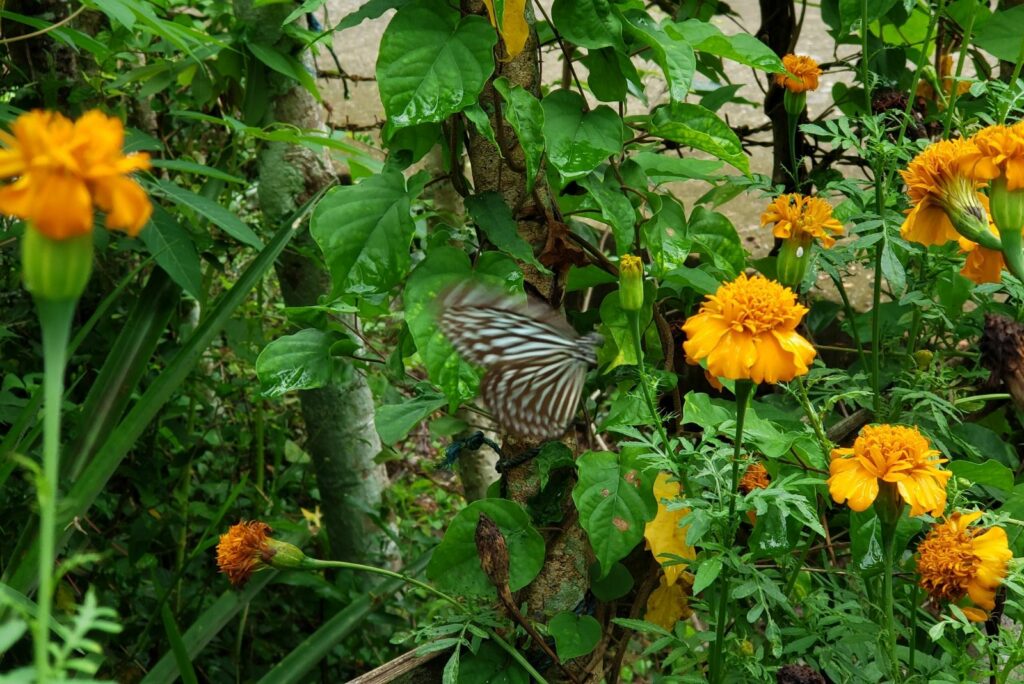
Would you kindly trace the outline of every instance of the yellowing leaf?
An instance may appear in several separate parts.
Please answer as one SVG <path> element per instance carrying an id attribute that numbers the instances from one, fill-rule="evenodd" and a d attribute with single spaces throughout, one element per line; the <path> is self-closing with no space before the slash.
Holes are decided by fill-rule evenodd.
<path id="1" fill-rule="evenodd" d="M 525 17 L 525 0 L 497 0 L 497 4 L 501 14 L 500 20 L 496 23 L 495 16 L 495 0 L 483 0 L 488 12 L 491 24 L 496 27 L 504 42 L 507 55 L 502 61 L 509 61 L 521 53 L 529 36 L 530 29 Z"/>
<path id="2" fill-rule="evenodd" d="M 666 584 L 666 578 L 664 574 L 660 579 L 659 587 L 651 593 L 648 599 L 644 620 L 656 624 L 668 630 L 672 629 L 678 621 L 689 617 L 692 612 L 688 605 L 687 585 L 681 582 Z"/>
<path id="3" fill-rule="evenodd" d="M 664 559 L 659 556 L 666 553 L 690 559 L 696 558 L 694 548 L 685 544 L 687 527 L 679 527 L 679 521 L 689 513 L 689 509 L 669 510 L 661 500 L 666 499 L 670 500 L 678 497 L 681 489 L 679 482 L 671 481 L 668 473 L 659 473 L 653 487 L 653 494 L 658 503 L 658 511 L 654 519 L 646 524 L 644 534 L 650 549 L 656 560 L 663 563 Z M 686 571 L 686 565 L 673 565 L 664 568 L 666 579 L 669 585 L 675 584 L 682 573 Z"/>

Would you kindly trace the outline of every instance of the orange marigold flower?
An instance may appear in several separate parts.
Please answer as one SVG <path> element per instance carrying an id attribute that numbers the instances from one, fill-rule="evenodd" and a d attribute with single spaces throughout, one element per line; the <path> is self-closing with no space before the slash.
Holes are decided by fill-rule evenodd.
<path id="1" fill-rule="evenodd" d="M 10 133 L 0 132 L 0 178 L 17 178 L 14 182 L 0 188 L 0 212 L 24 219 L 49 238 L 60 241 L 92 231 L 94 206 L 106 212 L 106 226 L 136 235 L 149 218 L 152 208 L 144 190 L 127 175 L 135 170 L 150 168 L 147 154 L 123 155 L 124 130 L 121 121 L 96 110 L 90 111 L 74 122 L 57 113 L 37 110 L 21 115 L 13 124 Z"/>
<path id="2" fill-rule="evenodd" d="M 910 504 L 912 517 L 929 513 L 937 516 L 943 512 L 946 502 L 946 483 L 951 475 L 949 471 L 940 470 L 938 466 L 945 461 L 916 428 L 891 425 L 870 425 L 863 427 L 851 448 L 833 450 L 828 483 L 831 495 L 837 503 L 847 502 L 852 511 L 864 511 L 878 498 L 880 482 L 894 484 L 902 501 Z"/>
<path id="3" fill-rule="evenodd" d="M 1002 176 L 1006 179 L 1007 189 L 1011 191 L 1024 188 L 1024 121 L 1011 126 L 999 125 L 988 126 L 976 133 L 971 139 L 975 149 L 962 157 L 959 164 L 961 171 L 976 181 L 986 182 Z"/>
<path id="4" fill-rule="evenodd" d="M 755 489 L 765 489 L 769 487 L 770 483 L 770 477 L 766 468 L 761 462 L 753 462 L 746 470 L 739 483 L 739 490 L 744 494 L 748 494 Z"/>
<path id="5" fill-rule="evenodd" d="M 920 584 L 934 599 L 956 602 L 968 596 L 973 603 L 987 612 L 995 607 L 995 592 L 1007 574 L 1007 565 L 1012 557 L 1005 530 L 998 527 L 984 529 L 970 527 L 983 513 L 977 511 L 964 514 L 956 511 L 942 523 L 936 524 L 918 547 L 917 569 L 920 576 Z M 971 620 L 984 621 L 988 616 L 977 608 L 965 607 L 963 611 Z"/>
<path id="6" fill-rule="evenodd" d="M 778 239 L 795 239 L 807 245 L 814 238 L 820 240 L 824 248 L 831 248 L 836 241 L 832 234 L 840 234 L 844 230 L 842 224 L 833 217 L 831 204 L 819 197 L 810 197 L 795 193 L 780 195 L 771 202 L 761 216 L 761 225 L 765 226 L 774 222 L 773 235 Z"/>
<path id="7" fill-rule="evenodd" d="M 708 295 L 699 312 L 687 320 L 682 327 L 689 339 L 682 345 L 688 358 L 696 363 L 707 358 L 707 370 L 713 375 L 735 380 L 750 379 L 757 383 L 787 381 L 807 373 L 816 353 L 812 345 L 795 331 L 808 309 L 797 303 L 793 291 L 760 275 L 749 278 L 742 273 L 736 280 L 720 286 L 714 295 Z"/>
<path id="8" fill-rule="evenodd" d="M 272 529 L 265 523 L 258 521 L 241 521 L 230 528 L 227 533 L 221 535 L 217 547 L 217 566 L 228 578 L 233 586 L 242 587 L 247 583 L 254 571 L 266 566 L 273 554 L 267 542 Z"/>
<path id="9" fill-rule="evenodd" d="M 819 77 L 822 72 L 815 60 L 808 56 L 788 54 L 782 58 L 783 65 L 789 74 L 776 74 L 775 79 L 776 83 L 794 93 L 817 90 L 819 83 Z"/>
<path id="10" fill-rule="evenodd" d="M 987 199 L 976 190 L 981 183 L 970 179 L 962 170 L 961 161 L 977 153 L 977 147 L 970 140 L 959 139 L 936 142 L 917 155 L 901 173 L 912 205 L 901 228 L 901 237 L 925 245 L 940 245 L 960 238 L 956 226 L 966 222 L 976 230 L 989 223 Z"/>
<path id="11" fill-rule="evenodd" d="M 965 277 L 977 284 L 988 283 L 1001 283 L 1001 272 L 1006 267 L 1003 252 L 983 247 L 965 237 L 960 237 L 958 242 L 961 250 L 968 255 L 960 272 Z"/>

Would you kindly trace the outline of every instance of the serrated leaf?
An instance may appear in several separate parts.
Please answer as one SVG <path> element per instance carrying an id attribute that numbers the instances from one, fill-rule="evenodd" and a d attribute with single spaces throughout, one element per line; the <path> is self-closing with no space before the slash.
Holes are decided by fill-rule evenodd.
<path id="1" fill-rule="evenodd" d="M 889 283 L 895 294 L 901 294 L 906 286 L 906 274 L 902 263 L 896 256 L 890 242 L 886 241 L 883 246 L 881 262 L 883 275 Z"/>
<path id="2" fill-rule="evenodd" d="M 556 90 L 543 99 L 544 123 L 544 136 L 547 142 L 548 159 L 565 179 L 574 179 L 586 175 L 608 157 L 621 151 L 623 134 L 622 120 L 610 107 L 602 105 L 587 112 L 583 98 L 575 92 L 567 90 Z"/>
<path id="3" fill-rule="evenodd" d="M 197 300 L 201 298 L 201 268 L 200 259 L 191 234 L 170 214 L 159 205 L 154 204 L 151 220 L 146 229 L 140 232 L 140 238 L 154 258 L 157 264 L 186 292 Z"/>
<path id="4" fill-rule="evenodd" d="M 390 22 L 381 39 L 376 70 L 381 99 L 391 127 L 397 128 L 427 122 L 439 122 L 476 102 L 484 85 L 494 69 L 493 50 L 497 37 L 493 29 L 483 17 L 472 15 L 461 17 L 458 10 L 442 3 L 432 3 L 418 0 L 400 8 Z"/>
<path id="5" fill-rule="evenodd" d="M 526 184 L 527 193 L 531 192 L 540 169 L 545 149 L 544 132 L 544 110 L 539 100 L 519 85 L 510 88 L 506 77 L 500 77 L 493 82 L 495 90 L 501 95 L 505 102 L 504 112 L 505 118 L 516 134 L 524 154 L 524 161 L 527 173 Z"/>
<path id="6" fill-rule="evenodd" d="M 569 611 L 562 611 L 551 618 L 547 626 L 548 634 L 554 638 L 559 659 L 563 662 L 591 653 L 600 641 L 602 634 L 600 623 L 593 617 L 588 615 L 578 615 Z"/>
<path id="7" fill-rule="evenodd" d="M 345 293 L 362 294 L 385 292 L 403 279 L 410 264 L 409 247 L 414 229 L 411 213 L 411 201 L 403 175 L 395 170 L 368 177 L 356 185 L 335 187 L 323 197 L 315 209 L 311 219 L 310 232 L 324 254 L 333 282 L 333 294 L 337 296 Z"/>
<path id="8" fill-rule="evenodd" d="M 509 556 L 509 586 L 512 591 L 520 590 L 536 577 L 544 563 L 545 545 L 541 536 L 532 526 L 525 510 L 515 502 L 502 499 L 486 499 L 473 502 L 457 514 L 448 527 L 442 540 L 433 552 L 426 574 L 441 590 L 458 592 L 462 595 L 496 597 L 496 590 L 481 568 L 475 540 L 476 527 L 481 514 L 485 514 L 495 522 L 505 538 Z"/>
<path id="9" fill-rule="evenodd" d="M 649 124 L 645 127 L 651 135 L 702 150 L 732 165 L 745 174 L 749 174 L 749 162 L 734 131 L 715 113 L 699 105 L 689 103 L 677 102 L 657 108 L 652 115 Z"/>
<path id="10" fill-rule="evenodd" d="M 270 342 L 260 353 L 256 362 L 256 371 L 265 396 L 276 397 L 290 391 L 322 387 L 331 381 L 333 370 L 330 347 L 337 340 L 332 334 L 316 329 L 305 329 L 293 334 L 280 337 Z"/>
<path id="11" fill-rule="evenodd" d="M 650 489 L 644 490 L 643 479 L 635 469 L 620 464 L 617 455 L 607 452 L 587 452 L 577 459 L 579 479 L 572 493 L 580 518 L 580 523 L 586 532 L 604 577 L 615 562 L 625 557 L 642 539 L 645 522 L 656 515 L 656 506 Z"/>

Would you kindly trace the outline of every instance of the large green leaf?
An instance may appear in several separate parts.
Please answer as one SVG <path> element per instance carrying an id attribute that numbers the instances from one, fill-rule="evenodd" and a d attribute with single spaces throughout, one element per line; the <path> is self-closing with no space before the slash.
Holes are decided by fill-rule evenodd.
<path id="1" fill-rule="evenodd" d="M 445 398 L 435 394 L 406 400 L 399 404 L 385 405 L 379 407 L 376 412 L 375 425 L 382 442 L 387 445 L 391 445 L 405 438 L 410 430 L 448 402 Z"/>
<path id="2" fill-rule="evenodd" d="M 842 29 L 845 32 L 855 24 L 861 22 L 866 10 L 867 22 L 872 22 L 885 14 L 896 4 L 897 0 L 838 0 L 838 6 Z M 861 26 L 859 30 L 865 30 Z"/>
<path id="3" fill-rule="evenodd" d="M 623 128 L 621 119 L 611 108 L 602 105 L 588 112 L 582 96 L 570 90 L 556 90 L 543 99 L 544 123 L 544 134 L 548 144 L 548 158 L 565 179 L 571 179 L 586 175 L 608 157 L 621 151 L 623 139 Z"/>
<path id="4" fill-rule="evenodd" d="M 603 181 L 594 173 L 580 180 L 579 184 L 589 192 L 590 199 L 594 201 L 601 212 L 602 220 L 611 226 L 616 248 L 616 255 L 632 253 L 635 240 L 635 228 L 636 214 L 634 208 L 621 188 L 620 184 L 613 174 L 606 173 Z"/>
<path id="5" fill-rule="evenodd" d="M 691 253 L 692 242 L 687 236 L 687 223 L 683 206 L 672 195 L 666 194 L 649 193 L 649 202 L 652 212 L 651 218 L 644 223 L 641 231 L 652 261 L 652 275 L 660 277 L 682 265 Z"/>
<path id="6" fill-rule="evenodd" d="M 733 130 L 713 112 L 699 105 L 688 103 L 674 103 L 657 108 L 646 127 L 651 135 L 702 150 L 732 165 L 744 173 L 749 174 L 749 160 L 743 151 L 738 138 Z"/>
<path id="7" fill-rule="evenodd" d="M 336 187 L 326 194 L 315 209 L 310 226 L 311 234 L 323 252 L 332 277 L 334 294 L 352 293 L 359 294 L 385 292 L 402 280 L 410 264 L 409 247 L 415 227 L 410 212 L 411 199 L 403 175 L 395 170 L 366 178 L 357 185 Z"/>
<path id="8" fill-rule="evenodd" d="M 540 102 L 530 93 L 518 85 L 510 88 L 507 79 L 500 77 L 492 84 L 506 102 L 504 110 L 505 119 L 512 127 L 518 138 L 524 154 L 524 161 L 527 173 L 527 192 L 531 191 L 536 180 L 544 153 L 544 110 Z"/>
<path id="9" fill-rule="evenodd" d="M 376 70 L 381 99 L 391 127 L 401 127 L 427 122 L 438 122 L 476 102 L 487 80 L 494 70 L 493 49 L 497 39 L 496 32 L 483 17 L 471 15 L 460 18 L 458 9 L 442 3 L 417 1 L 400 8 L 389 24 L 381 40 Z"/>
<path id="10" fill-rule="evenodd" d="M 562 611 L 551 618 L 548 624 L 548 634 L 555 639 L 556 650 L 560 660 L 565 661 L 591 653 L 599 642 L 602 634 L 601 626 L 595 618 L 589 615 L 578 615 L 569 611 Z"/>
<path id="11" fill-rule="evenodd" d="M 670 98 L 676 102 L 682 101 L 688 93 L 696 66 L 696 59 L 692 47 L 677 31 L 670 34 L 654 23 L 647 14 L 631 13 L 626 28 L 635 39 L 647 45 L 651 52 L 650 57 L 662 70 L 666 79 Z"/>
<path id="12" fill-rule="evenodd" d="M 949 469 L 958 477 L 964 478 L 973 483 L 987 486 L 1002 490 L 1008 493 L 1014 488 L 1014 473 L 1008 467 L 997 461 L 989 459 L 982 463 L 978 463 L 962 460 L 951 461 L 948 465 Z"/>
<path id="13" fill-rule="evenodd" d="M 201 268 L 199 256 L 192 237 L 186 229 L 180 225 L 176 219 L 159 205 L 155 204 L 150 222 L 147 228 L 140 233 L 140 237 L 161 268 L 186 292 L 197 300 L 201 299 Z"/>
<path id="14" fill-rule="evenodd" d="M 630 465 L 620 464 L 618 455 L 608 452 L 587 452 L 577 459 L 579 479 L 572 493 L 583 527 L 601 567 L 601 576 L 606 575 L 617 561 L 623 558 L 642 540 L 645 524 L 655 516 L 657 509 L 650 484 L 646 487 L 639 471 Z"/>
<path id="15" fill-rule="evenodd" d="M 713 24 L 695 19 L 690 19 L 683 22 L 665 26 L 665 31 L 671 35 L 676 35 L 685 40 L 696 50 L 725 58 L 769 72 L 781 73 L 785 70 L 779 57 L 766 45 L 750 34 L 743 32 L 728 36 L 724 34 Z"/>
<path id="16" fill-rule="evenodd" d="M 472 503 L 457 514 L 450 524 L 441 542 L 436 548 L 427 569 L 427 575 L 439 588 L 469 596 L 496 596 L 496 590 L 481 568 L 475 540 L 475 531 L 481 514 L 487 515 L 500 529 L 505 539 L 509 557 L 509 585 L 512 592 L 521 589 L 536 577 L 543 565 L 546 547 L 541 536 L 531 525 L 529 515 L 518 503 L 502 499 L 484 499 Z"/>
<path id="17" fill-rule="evenodd" d="M 622 45 L 622 26 L 607 0 L 554 0 L 551 9 L 551 19 L 563 38 L 578 46 L 595 49 Z"/>
<path id="18" fill-rule="evenodd" d="M 745 267 L 746 255 L 737 232 L 727 217 L 720 213 L 709 210 L 701 206 L 696 206 L 689 217 L 686 235 L 693 242 L 694 248 L 731 279 L 736 277 Z"/>
<path id="19" fill-rule="evenodd" d="M 336 339 L 331 333 L 309 327 L 294 334 L 279 337 L 267 344 L 256 359 L 256 371 L 265 396 L 276 397 L 291 391 L 319 388 L 329 383 L 332 377 L 334 364 L 331 355 L 331 347 Z"/>
<path id="20" fill-rule="evenodd" d="M 1022 55 L 1022 36 L 1024 36 L 1024 6 L 1017 6 L 994 13 L 979 29 L 974 42 L 979 47 L 1000 59 L 1014 64 Z M 981 11 L 980 7 L 974 11 Z"/>

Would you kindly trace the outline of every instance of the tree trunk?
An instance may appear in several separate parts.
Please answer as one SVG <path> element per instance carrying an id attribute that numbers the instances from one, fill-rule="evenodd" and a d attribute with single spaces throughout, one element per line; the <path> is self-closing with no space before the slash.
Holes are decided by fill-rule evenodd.
<path id="1" fill-rule="evenodd" d="M 784 184 L 786 192 L 795 192 L 797 188 L 794 179 L 798 174 L 798 169 L 793 169 L 791 174 L 787 169 L 791 163 L 790 142 L 788 128 L 788 117 L 783 104 L 784 88 L 775 83 L 774 79 L 770 79 L 768 91 L 765 99 L 764 110 L 772 125 L 773 153 L 772 184 Z M 756 37 L 767 44 L 780 58 L 794 49 L 798 37 L 794 4 L 791 0 L 759 0 L 761 15 L 761 24 Z M 798 129 L 796 137 L 797 159 L 802 158 L 800 153 L 804 144 L 803 136 Z M 806 118 L 806 110 L 801 114 L 801 118 Z"/>
<path id="2" fill-rule="evenodd" d="M 345 376 L 324 387 L 300 392 L 300 401 L 307 434 L 306 446 L 316 472 L 331 557 L 350 561 L 376 563 L 392 561 L 397 553 L 392 543 L 375 522 L 387 476 L 384 467 L 373 462 L 382 447 L 375 428 L 373 399 L 363 372 L 351 366 Z M 319 191 L 336 180 L 328 158 L 301 146 L 270 142 L 259 156 L 259 203 L 269 225 L 276 225 Z M 330 289 L 329 277 L 317 256 L 317 248 L 305 227 L 275 265 L 283 297 L 288 306 L 313 305 Z M 269 119 L 304 129 L 325 129 L 321 108 L 308 91 L 272 73 L 268 78 L 272 100 Z M 271 5 L 254 11 L 246 0 L 239 3 L 239 16 L 246 16 L 252 26 L 278 27 L 292 6 Z"/>

